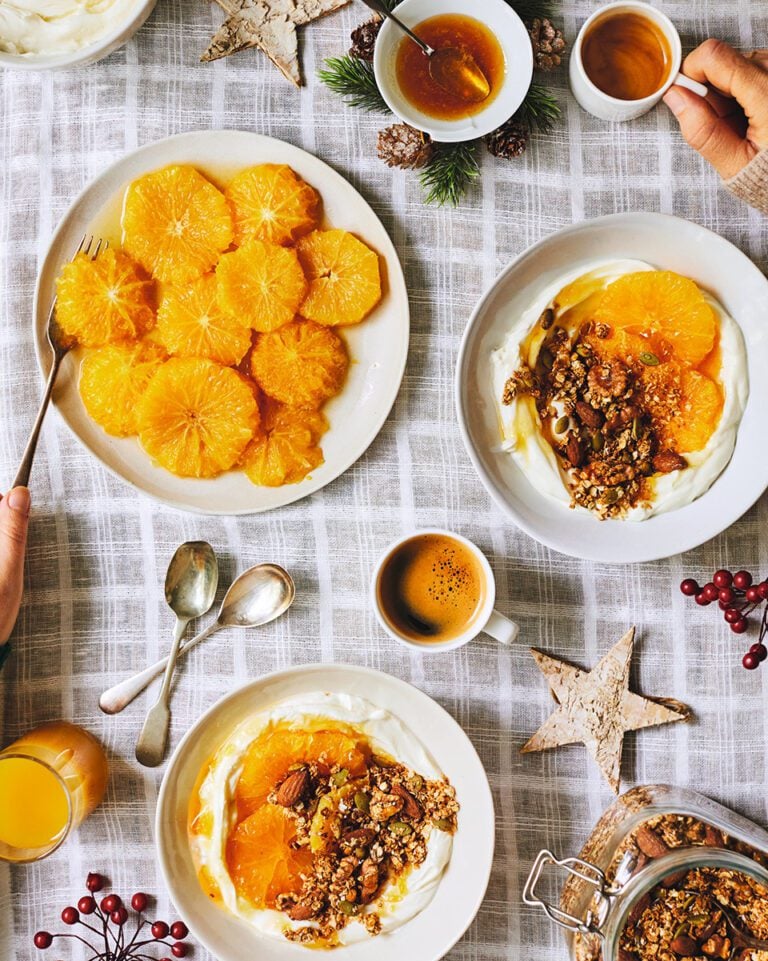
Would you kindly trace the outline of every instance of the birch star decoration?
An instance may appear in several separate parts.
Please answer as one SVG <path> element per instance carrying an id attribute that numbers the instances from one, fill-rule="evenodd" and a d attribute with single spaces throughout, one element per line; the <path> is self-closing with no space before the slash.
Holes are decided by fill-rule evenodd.
<path id="1" fill-rule="evenodd" d="M 521 749 L 523 753 L 536 752 L 574 743 L 583 743 L 615 793 L 619 794 L 621 757 L 625 733 L 653 726 L 687 720 L 691 717 L 691 710 L 676 700 L 645 698 L 629 690 L 629 674 L 636 628 L 632 627 L 590 672 L 586 672 L 532 649 L 531 653 L 548 682 L 553 696 L 558 705 L 557 709 Z"/>
<path id="2" fill-rule="evenodd" d="M 297 27 L 305 25 L 345 6 L 351 0 L 215 0 L 228 16 L 215 35 L 201 59 L 205 61 L 212 61 L 252 47 L 262 49 L 288 80 L 299 86 L 303 83 L 298 55 Z"/>

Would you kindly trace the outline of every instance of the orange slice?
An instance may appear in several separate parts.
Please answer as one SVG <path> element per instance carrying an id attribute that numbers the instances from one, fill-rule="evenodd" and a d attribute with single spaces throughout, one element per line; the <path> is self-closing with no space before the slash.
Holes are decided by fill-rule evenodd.
<path id="1" fill-rule="evenodd" d="M 273 805 L 265 805 L 240 823 L 229 835 L 226 846 L 226 864 L 237 893 L 256 907 L 274 908 L 278 894 L 299 893 L 302 886 L 301 874 L 311 869 L 312 857 L 306 847 L 293 848 L 290 843 L 297 837 L 293 821 L 283 808 Z"/>
<path id="2" fill-rule="evenodd" d="M 143 176 L 131 183 L 126 194 L 122 221 L 125 249 L 159 280 L 170 283 L 185 284 L 210 270 L 217 262 L 221 253 L 231 245 L 233 237 L 232 219 L 229 207 L 223 194 L 192 166 L 170 166 Z"/>
<path id="3" fill-rule="evenodd" d="M 256 485 L 274 487 L 301 482 L 314 469 L 324 462 L 322 450 L 318 447 L 315 429 L 317 412 L 309 410 L 284 407 L 280 413 L 273 419 L 271 427 L 259 433 L 248 447 L 243 457 L 242 464 L 249 479 Z"/>
<path id="4" fill-rule="evenodd" d="M 626 275 L 611 283 L 599 299 L 594 314 L 595 321 L 608 324 L 612 327 L 625 329 L 634 334 L 659 337 L 667 341 L 678 358 L 696 367 L 713 349 L 717 330 L 717 316 L 693 280 L 670 271 L 646 271 Z"/>
<path id="5" fill-rule="evenodd" d="M 108 248 L 93 260 L 84 254 L 79 254 L 62 269 L 57 281 L 56 321 L 64 334 L 86 347 L 100 347 L 106 344 L 138 338 L 155 325 L 154 300 L 154 286 L 139 270 L 130 258 L 120 251 Z"/>
<path id="6" fill-rule="evenodd" d="M 87 412 L 107 433 L 117 436 L 129 436 L 137 433 L 137 405 L 151 380 L 166 358 L 161 346 L 145 340 L 137 343 L 108 345 L 88 353 L 84 359 L 80 369 L 79 391 Z"/>
<path id="7" fill-rule="evenodd" d="M 300 260 L 309 284 L 309 290 L 300 310 L 302 316 L 328 326 L 352 325 L 361 321 L 380 302 L 382 291 L 378 255 L 353 235 L 343 230 L 314 231 L 299 241 L 297 248 Z"/>
<path id="8" fill-rule="evenodd" d="M 259 426 L 258 406 L 251 388 L 237 372 L 205 359 L 189 358 L 172 358 L 158 370 L 141 400 L 138 410 L 139 437 L 144 448 L 162 467 L 178 476 L 193 477 L 211 477 L 229 469 L 236 464 Z"/>
<path id="9" fill-rule="evenodd" d="M 694 370 L 685 369 L 682 374 L 681 381 L 682 394 L 679 414 L 666 426 L 663 437 L 666 445 L 681 453 L 695 452 L 703 449 L 716 429 L 722 415 L 724 400 L 721 388 L 710 378 Z"/>
<path id="10" fill-rule="evenodd" d="M 228 185 L 225 192 L 233 213 L 235 236 L 235 243 L 241 245 L 253 239 L 257 239 L 283 245 L 292 243 L 299 237 L 316 228 L 320 220 L 320 195 L 287 165 L 264 164 L 241 171 Z"/>
<path id="11" fill-rule="evenodd" d="M 221 258 L 217 270 L 219 303 L 222 309 L 260 332 L 272 331 L 293 320 L 308 287 L 295 250 L 255 240 Z"/>
<path id="12" fill-rule="evenodd" d="M 187 287 L 169 288 L 163 297 L 158 313 L 158 331 L 169 353 L 180 356 L 205 357 L 226 366 L 238 365 L 251 345 L 251 329 L 239 319 L 222 311 L 217 302 L 217 280 L 212 273 L 191 282 Z"/>
<path id="13" fill-rule="evenodd" d="M 295 321 L 273 332 L 259 336 L 251 354 L 251 372 L 258 385 L 271 397 L 291 406 L 318 407 L 341 390 L 346 377 L 349 361 L 345 343 L 335 332 L 310 321 Z"/>

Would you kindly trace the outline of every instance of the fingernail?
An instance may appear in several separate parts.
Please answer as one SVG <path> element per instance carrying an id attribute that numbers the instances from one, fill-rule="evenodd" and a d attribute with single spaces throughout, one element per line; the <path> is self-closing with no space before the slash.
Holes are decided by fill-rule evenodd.
<path id="1" fill-rule="evenodd" d="M 30 494 L 27 488 L 23 487 L 17 487 L 10 492 L 7 497 L 9 508 L 22 514 L 27 517 L 30 512 L 31 501 Z"/>
<path id="2" fill-rule="evenodd" d="M 684 110 L 686 105 L 686 101 L 684 96 L 672 86 L 663 97 L 663 100 L 675 116 L 679 116 Z"/>

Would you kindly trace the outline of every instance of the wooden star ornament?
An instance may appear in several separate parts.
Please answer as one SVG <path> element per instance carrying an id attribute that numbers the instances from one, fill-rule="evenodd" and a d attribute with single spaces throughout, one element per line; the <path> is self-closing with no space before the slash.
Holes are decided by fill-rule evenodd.
<path id="1" fill-rule="evenodd" d="M 287 79 L 300 86 L 302 82 L 298 53 L 297 27 L 307 24 L 346 5 L 351 0 L 215 0 L 228 16 L 215 35 L 201 60 L 212 61 L 255 46 L 265 52 Z"/>
<path id="2" fill-rule="evenodd" d="M 531 653 L 548 682 L 553 696 L 558 705 L 557 709 L 522 748 L 523 753 L 542 751 L 562 745 L 583 743 L 595 761 L 614 792 L 619 794 L 621 758 L 625 732 L 689 719 L 692 713 L 688 707 L 675 700 L 645 698 L 629 690 L 629 674 L 636 628 L 632 627 L 590 672 L 586 672 L 532 649 Z"/>

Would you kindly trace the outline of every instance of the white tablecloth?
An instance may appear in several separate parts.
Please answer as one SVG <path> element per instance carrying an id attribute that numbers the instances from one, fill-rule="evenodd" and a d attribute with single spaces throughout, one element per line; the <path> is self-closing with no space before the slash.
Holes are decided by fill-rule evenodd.
<path id="1" fill-rule="evenodd" d="M 462 724 L 483 759 L 494 792 L 498 818 L 496 859 L 488 894 L 475 923 L 448 956 L 455 961 L 555 961 L 567 956 L 558 931 L 520 901 L 521 885 L 540 846 L 574 854 L 611 796 L 580 746 L 524 758 L 518 749 L 551 710 L 546 686 L 526 652 L 529 644 L 589 666 L 634 622 L 640 631 L 632 683 L 645 693 L 678 697 L 694 706 L 697 721 L 629 736 L 622 769 L 627 784 L 664 780 L 698 788 L 765 823 L 768 819 L 768 670 L 749 674 L 739 665 L 745 639 L 734 639 L 713 611 L 686 602 L 676 589 L 681 577 L 732 565 L 768 574 L 768 498 L 726 533 L 690 555 L 640 567 L 601 567 L 553 554 L 516 530 L 490 502 L 464 452 L 454 418 L 452 376 L 459 339 L 475 300 L 503 266 L 531 243 L 572 221 L 640 208 L 685 216 L 724 235 L 765 268 L 768 221 L 720 189 L 716 176 L 683 145 L 671 116 L 663 107 L 631 125 L 613 127 L 585 116 L 566 92 L 565 70 L 555 76 L 565 113 L 552 136 L 536 140 L 521 161 L 485 160 L 483 184 L 457 210 L 424 209 L 414 176 L 384 167 L 374 156 L 379 117 L 350 111 L 313 79 L 322 58 L 346 51 L 350 29 L 367 16 L 361 3 L 304 29 L 301 46 L 308 85 L 297 92 L 254 50 L 206 66 L 197 60 L 221 17 L 219 8 L 202 0 L 160 0 L 152 17 L 131 43 L 97 65 L 59 73 L 0 73 L 0 486 L 14 475 L 42 388 L 30 334 L 35 272 L 58 219 L 79 189 L 125 151 L 177 132 L 214 127 L 250 129 L 287 140 L 319 155 L 348 177 L 380 214 L 401 256 L 411 294 L 413 334 L 408 368 L 394 412 L 368 452 L 345 476 L 305 502 L 253 519 L 205 519 L 162 508 L 113 478 L 78 445 L 53 412 L 48 418 L 31 483 L 34 505 L 25 602 L 1 685 L 3 744 L 42 721 L 67 717 L 101 737 L 111 756 L 111 778 L 105 803 L 56 855 L 38 865 L 0 870 L 0 957 L 25 961 L 37 956 L 30 938 L 39 927 L 60 930 L 59 910 L 79 897 L 87 870 L 102 870 L 123 895 L 140 888 L 159 895 L 158 915 L 170 915 L 154 860 L 152 822 L 162 771 L 143 771 L 132 758 L 146 700 L 113 719 L 100 714 L 96 701 L 101 689 L 164 653 L 172 625 L 160 590 L 167 562 L 180 541 L 207 538 L 222 555 L 224 577 L 257 561 L 276 560 L 293 572 L 299 593 L 292 612 L 266 631 L 223 633 L 186 659 L 174 698 L 173 743 L 214 700 L 251 676 L 287 666 L 319 661 L 361 664 L 391 672 L 430 693 Z M 368 603 L 368 579 L 375 558 L 396 532 L 436 524 L 467 534 L 487 552 L 498 578 L 498 606 L 521 622 L 521 640 L 510 653 L 485 637 L 451 656 L 411 656 L 379 631 Z M 768 18 L 763 0 L 681 0 L 662 4 L 681 29 L 686 50 L 710 34 L 744 47 L 768 46 Z M 594 5 L 580 0 L 557 10 L 570 38 Z"/>

